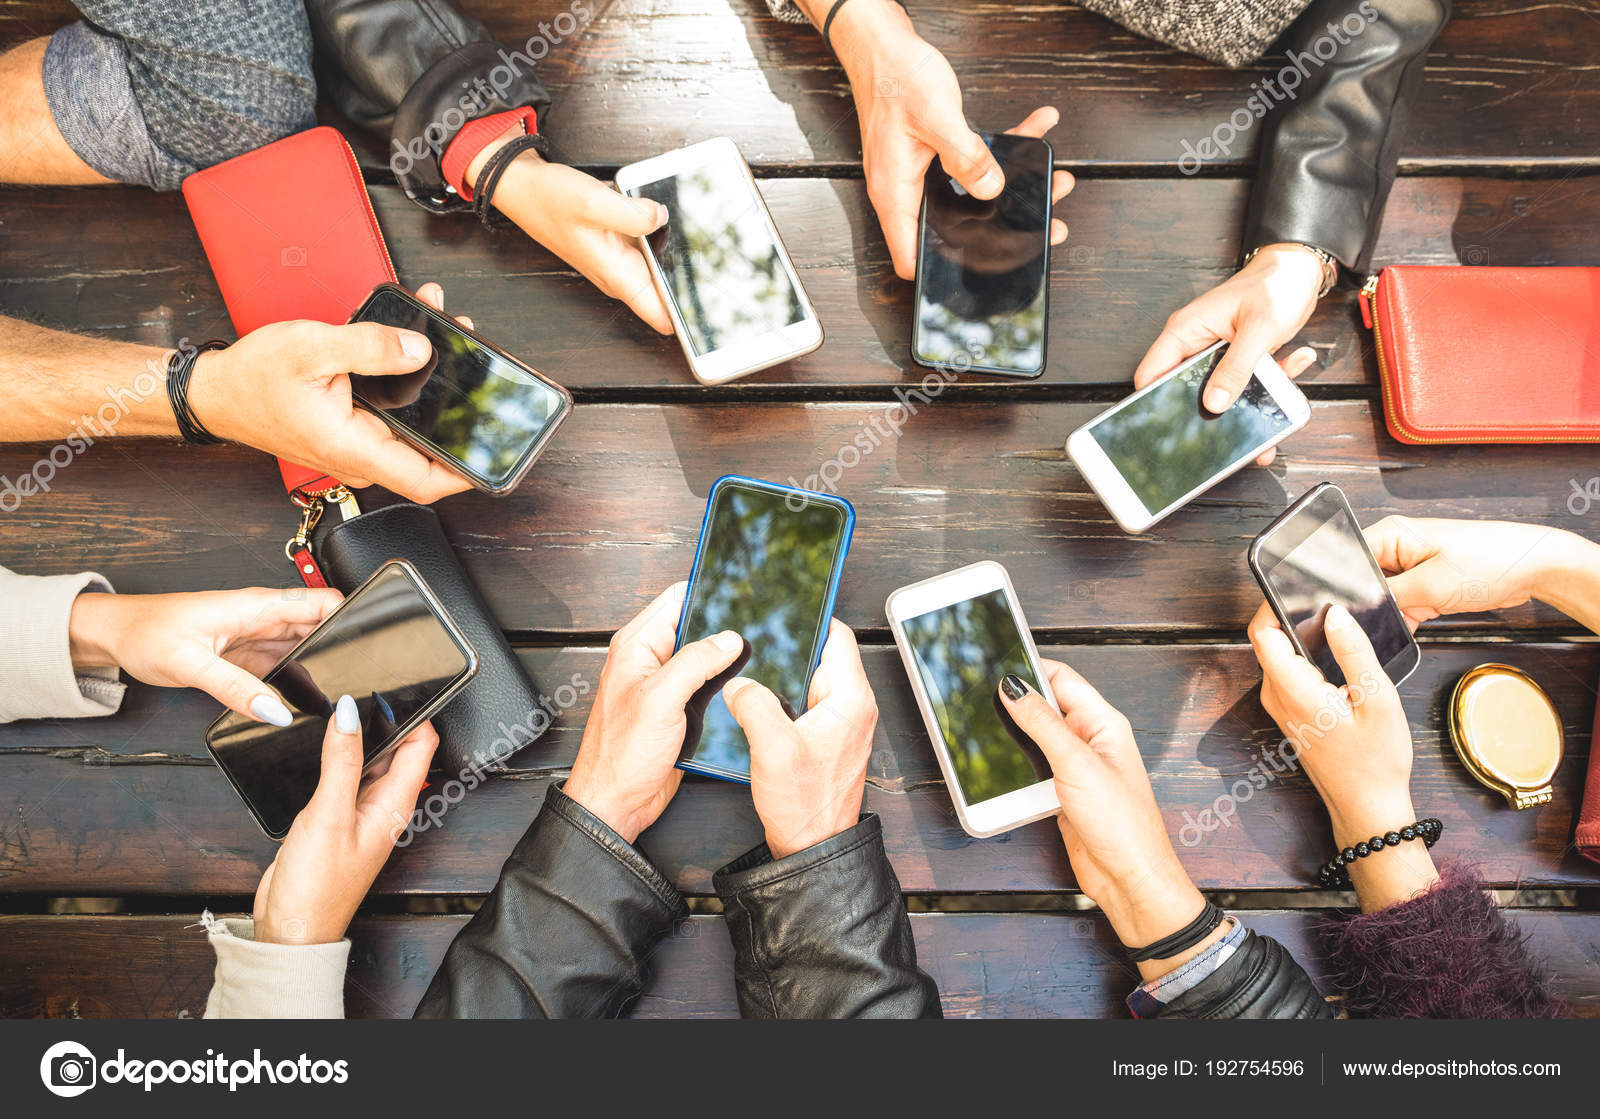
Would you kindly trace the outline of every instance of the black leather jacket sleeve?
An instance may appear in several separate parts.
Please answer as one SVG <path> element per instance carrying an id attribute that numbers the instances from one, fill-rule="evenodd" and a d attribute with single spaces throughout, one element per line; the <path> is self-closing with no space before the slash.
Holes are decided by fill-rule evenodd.
<path id="1" fill-rule="evenodd" d="M 1334 1017 L 1332 1009 L 1317 990 L 1307 974 L 1279 942 L 1248 931 L 1234 954 L 1210 975 L 1163 1007 L 1157 1018 L 1226 1019 L 1305 1019 Z"/>
<path id="2" fill-rule="evenodd" d="M 1278 81 L 1291 72 L 1305 75 L 1264 121 L 1258 173 L 1246 220 L 1243 251 L 1278 242 L 1301 242 L 1319 246 L 1356 273 L 1366 272 L 1396 168 L 1410 110 L 1421 88 L 1427 52 L 1450 15 L 1450 0 L 1314 0 L 1287 33 L 1288 63 L 1271 81 Z M 1327 52 L 1326 42 L 1336 44 L 1336 52 L 1324 63 L 1316 51 Z M 1349 34 L 1359 21 L 1363 30 Z"/>
<path id="3" fill-rule="evenodd" d="M 435 213 L 465 208 L 468 204 L 446 190 L 438 159 L 467 122 L 503 111 L 532 106 L 541 118 L 552 103 L 535 70 L 536 58 L 527 48 L 543 41 L 540 58 L 549 45 L 538 37 L 512 48 L 502 47 L 479 21 L 465 15 L 446 0 L 305 0 L 315 46 L 319 85 L 327 98 L 356 125 L 390 133 L 390 166 L 409 198 Z"/>
<path id="4" fill-rule="evenodd" d="M 549 789 L 543 808 L 510 855 L 488 900 L 452 943 L 415 1014 L 419 1018 L 551 1018 L 620 1016 L 644 988 L 650 952 L 689 911 L 675 888 L 639 852 L 555 785 Z"/>
<path id="5" fill-rule="evenodd" d="M 899 884 L 884 850 L 880 819 L 867 813 L 856 826 L 808 849 L 776 861 L 763 843 L 714 875 L 735 950 L 735 974 L 739 1006 L 745 1018 L 942 1018 L 938 989 L 932 978 L 918 968 L 911 928 Z"/>

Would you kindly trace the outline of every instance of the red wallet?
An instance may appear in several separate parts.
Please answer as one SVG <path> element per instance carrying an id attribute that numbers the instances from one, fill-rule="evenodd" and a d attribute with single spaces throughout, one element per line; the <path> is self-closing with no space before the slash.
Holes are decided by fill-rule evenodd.
<path id="1" fill-rule="evenodd" d="M 1575 442 L 1600 441 L 1600 267 L 1543 267 L 1392 266 L 1366 282 L 1361 306 L 1364 323 L 1374 331 L 1387 425 L 1395 439 L 1409 444 Z"/>
<path id="2" fill-rule="evenodd" d="M 352 149 L 335 129 L 321 125 L 188 176 L 181 187 L 234 326 L 240 336 L 270 323 L 296 319 L 311 319 L 343 325 L 377 284 L 397 279 Z M 323 493 L 339 484 L 321 472 L 279 460 L 286 488 L 310 495 Z"/>
<path id="3" fill-rule="evenodd" d="M 1575 837 L 1575 844 L 1580 853 L 1600 864 L 1600 761 L 1596 760 L 1596 744 L 1600 742 L 1600 707 L 1597 707 L 1595 728 L 1591 742 L 1590 759 L 1585 791 L 1581 803 Z"/>

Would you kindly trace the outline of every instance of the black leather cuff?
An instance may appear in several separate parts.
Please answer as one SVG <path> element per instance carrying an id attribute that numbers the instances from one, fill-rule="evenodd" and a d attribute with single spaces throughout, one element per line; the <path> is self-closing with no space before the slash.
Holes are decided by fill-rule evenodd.
<path id="1" fill-rule="evenodd" d="M 765 886 L 802 873 L 824 863 L 859 852 L 864 845 L 881 839 L 881 821 L 874 813 L 863 813 L 856 825 L 828 839 L 782 859 L 775 859 L 764 841 L 715 873 L 713 883 L 718 893 L 726 896 Z"/>
<path id="2" fill-rule="evenodd" d="M 575 800 L 564 793 L 562 780 L 547 789 L 545 808 L 582 831 L 603 848 L 657 897 L 675 922 L 687 918 L 690 912 L 681 894 L 653 863 L 605 823 Z"/>
<path id="3" fill-rule="evenodd" d="M 435 62 L 410 88 L 395 112 L 390 149 L 390 166 L 409 199 L 435 213 L 470 209 L 470 204 L 448 189 L 439 161 L 453 139 L 468 122 L 502 112 L 532 106 L 541 117 L 550 104 L 549 95 L 531 68 L 504 62 L 509 53 L 493 40 L 480 40 L 461 47 Z"/>

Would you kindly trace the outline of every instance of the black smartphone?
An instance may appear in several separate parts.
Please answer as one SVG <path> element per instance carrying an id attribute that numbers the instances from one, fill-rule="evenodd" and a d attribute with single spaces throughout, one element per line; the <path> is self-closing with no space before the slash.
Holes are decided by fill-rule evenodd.
<path id="1" fill-rule="evenodd" d="M 1007 178 L 1004 190 L 989 202 L 972 197 L 934 161 L 926 174 L 916 275 L 912 354 L 921 365 L 1032 378 L 1042 374 L 1046 361 L 1053 149 L 1043 139 L 1005 134 L 983 136 Z"/>
<path id="2" fill-rule="evenodd" d="M 366 765 L 378 759 L 458 693 L 477 673 L 478 657 L 440 602 L 410 564 L 395 559 L 376 571 L 264 678 L 294 715 L 290 725 L 282 728 L 256 722 L 228 710 L 216 720 L 204 735 L 208 751 L 269 838 L 281 840 L 317 788 L 326 726 L 341 695 L 351 695 L 360 709 Z"/>
<path id="3" fill-rule="evenodd" d="M 505 494 L 518 484 L 569 413 L 573 402 L 565 389 L 398 286 L 386 283 L 376 287 L 350 321 L 372 321 L 425 334 L 433 345 L 430 361 L 414 373 L 390 376 L 351 374 L 352 390 L 357 401 L 374 412 L 409 443 L 488 493 Z"/>
<path id="4" fill-rule="evenodd" d="M 676 647 L 731 629 L 745 637 L 747 659 L 738 672 L 772 689 L 794 717 L 806 710 L 810 684 L 824 646 L 854 522 L 853 507 L 839 497 L 731 475 L 719 479 L 711 491 L 677 634 Z M 701 698 L 704 712 L 698 737 L 686 734 L 679 768 L 732 781 L 749 782 L 749 749 L 747 739 L 722 700 L 719 689 Z"/>
<path id="5" fill-rule="evenodd" d="M 1294 647 L 1338 687 L 1348 683 L 1327 645 L 1324 633 L 1325 614 L 1332 604 L 1344 605 L 1366 633 L 1389 678 L 1398 686 L 1420 663 L 1420 651 L 1343 491 L 1331 483 L 1321 483 L 1300 498 L 1253 541 L 1248 554 L 1250 567 Z"/>

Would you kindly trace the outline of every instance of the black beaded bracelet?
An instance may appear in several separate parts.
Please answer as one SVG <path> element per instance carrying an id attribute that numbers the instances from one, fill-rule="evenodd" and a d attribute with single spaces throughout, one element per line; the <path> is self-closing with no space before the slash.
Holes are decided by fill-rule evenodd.
<path id="1" fill-rule="evenodd" d="M 472 202 L 474 213 L 486 227 L 492 228 L 492 211 L 490 207 L 493 195 L 503 174 L 513 161 L 524 152 L 534 150 L 543 158 L 549 158 L 549 144 L 540 134 L 528 134 L 514 138 L 495 151 L 486 161 L 478 175 Z"/>
<path id="2" fill-rule="evenodd" d="M 1225 914 L 1215 903 L 1208 900 L 1199 915 L 1185 927 L 1143 948 L 1128 949 L 1130 958 L 1134 963 L 1169 958 L 1197 945 L 1213 932 L 1225 918 Z"/>
<path id="3" fill-rule="evenodd" d="M 1442 834 L 1444 825 L 1438 818 L 1427 818 L 1344 849 L 1321 867 L 1318 872 L 1318 883 L 1325 888 L 1347 889 L 1352 885 L 1347 868 L 1349 864 L 1389 847 L 1397 847 L 1404 842 L 1421 839 L 1430 850 Z"/>
<path id="4" fill-rule="evenodd" d="M 195 347 L 181 343 L 168 358 L 166 366 L 166 386 L 168 398 L 181 436 L 187 443 L 199 445 L 216 445 L 225 442 L 206 429 L 194 412 L 188 401 L 189 385 L 198 357 L 205 352 L 226 348 L 229 343 L 214 339 Z"/>

